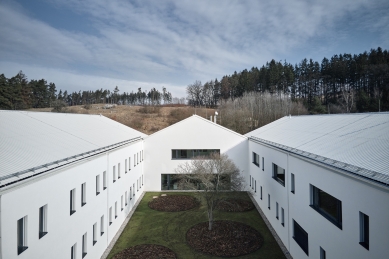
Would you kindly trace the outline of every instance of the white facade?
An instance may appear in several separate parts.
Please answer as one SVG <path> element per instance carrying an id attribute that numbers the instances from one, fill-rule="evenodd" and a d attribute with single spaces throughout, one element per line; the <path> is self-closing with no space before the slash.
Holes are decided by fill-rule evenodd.
<path id="1" fill-rule="evenodd" d="M 195 150 L 199 150 L 220 149 L 220 153 L 227 154 L 235 163 L 240 170 L 244 173 L 247 169 L 247 162 L 245 158 L 247 153 L 247 138 L 201 117 L 195 115 L 155 133 L 149 136 L 145 140 L 145 167 L 146 189 L 152 191 L 161 191 L 161 174 L 175 174 L 175 169 L 180 164 L 191 160 L 183 159 L 172 159 L 172 150 L 190 149 Z"/>
<path id="2" fill-rule="evenodd" d="M 180 164 L 191 160 L 173 157 L 172 150 L 218 150 L 233 160 L 247 180 L 247 186 L 252 189 L 254 198 L 293 258 L 320 258 L 320 248 L 325 252 L 326 258 L 386 258 L 389 253 L 389 186 L 387 181 L 389 164 L 389 139 L 385 126 L 389 119 L 389 114 L 346 116 L 304 116 L 281 119 L 243 136 L 196 115 L 175 124 L 152 135 L 148 136 L 101 116 L 0 112 L 0 119 L 11 122 L 0 128 L 0 259 L 25 258 L 71 258 L 72 247 L 76 244 L 75 254 L 77 258 L 95 258 L 100 258 L 144 191 L 161 191 L 163 175 L 175 174 L 175 169 Z M 313 188 L 318 188 L 341 202 L 341 224 L 335 224 L 313 207 Z M 308 234 L 307 253 L 295 240 L 294 220 Z M 368 249 L 360 244 L 361 234 L 361 212 L 369 217 Z M 30 131 L 32 137 L 23 134 L 23 117 L 27 125 L 32 125 Z M 20 222 L 24 223 L 23 241 L 17 228 Z M 18 254 L 18 245 L 21 241 L 27 249 Z M 279 177 L 274 177 L 274 163 L 280 169 Z M 44 220 L 40 223 L 40 209 L 45 206 Z M 370 127 L 365 127 L 362 119 L 367 119 Z M 372 155 L 370 151 L 373 147 L 378 155 Z M 27 146 L 28 154 L 23 153 L 23 146 Z M 95 128 L 100 129 L 92 134 L 87 133 Z M 40 228 L 44 228 L 45 235 L 40 235 Z M 71 197 L 71 190 L 75 190 L 73 201 Z M 59 145 L 49 145 L 58 140 Z M 39 145 L 47 139 L 43 148 Z M 364 162 L 352 162 L 356 158 Z M 83 238 L 86 246 L 83 252 Z M 294 174 L 294 186 L 291 179 Z"/>

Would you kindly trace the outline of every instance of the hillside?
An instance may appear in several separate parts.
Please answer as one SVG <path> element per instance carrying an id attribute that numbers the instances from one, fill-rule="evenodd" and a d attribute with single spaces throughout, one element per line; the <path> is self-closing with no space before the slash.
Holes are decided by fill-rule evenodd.
<path id="1" fill-rule="evenodd" d="M 215 109 L 196 108 L 196 110 L 192 107 L 180 105 L 182 106 L 135 106 L 121 105 L 115 106 L 109 109 L 104 109 L 104 104 L 93 104 L 95 105 L 83 106 L 83 105 L 67 107 L 64 111 L 69 113 L 90 114 L 100 114 L 149 135 L 164 128 L 169 126 L 194 114 L 204 117 L 208 117 L 214 114 Z M 51 112 L 52 108 L 38 108 L 36 109 L 28 109 L 32 111 Z"/>

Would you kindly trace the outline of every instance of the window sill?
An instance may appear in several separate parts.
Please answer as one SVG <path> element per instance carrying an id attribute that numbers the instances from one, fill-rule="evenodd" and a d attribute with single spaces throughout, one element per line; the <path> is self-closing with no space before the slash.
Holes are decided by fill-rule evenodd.
<path id="1" fill-rule="evenodd" d="M 49 232 L 39 232 L 39 239 L 40 239 L 48 233 Z"/>
<path id="2" fill-rule="evenodd" d="M 70 211 L 70 215 L 74 214 L 76 211 L 77 210 L 72 210 L 74 211 Z"/>
<path id="3" fill-rule="evenodd" d="M 366 249 L 369 250 L 369 244 L 368 244 L 365 242 L 360 242 L 358 243 Z"/>
<path id="4" fill-rule="evenodd" d="M 329 216 L 326 212 L 319 208 L 313 205 L 309 205 L 309 206 L 320 214 L 325 218 L 336 226 L 340 229 L 342 230 L 342 223 L 336 220 Z"/>
<path id="5" fill-rule="evenodd" d="M 26 246 L 18 246 L 18 255 L 25 251 L 25 250 L 29 248 Z"/>
<path id="6" fill-rule="evenodd" d="M 284 187 L 285 187 L 285 182 L 276 177 L 273 176 L 272 178 L 279 183 Z"/>

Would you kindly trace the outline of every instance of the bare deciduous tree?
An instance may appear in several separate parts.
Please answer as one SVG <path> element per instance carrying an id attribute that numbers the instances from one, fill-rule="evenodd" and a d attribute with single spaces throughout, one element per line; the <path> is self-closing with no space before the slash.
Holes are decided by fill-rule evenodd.
<path id="1" fill-rule="evenodd" d="M 213 211 L 224 198 L 223 192 L 230 191 L 240 191 L 244 190 L 244 179 L 239 170 L 232 160 L 228 158 L 228 156 L 224 154 L 220 155 L 216 153 L 212 153 L 210 156 L 204 157 L 198 157 L 198 158 L 180 165 L 175 170 L 178 175 L 180 189 L 193 190 L 199 190 L 199 194 L 203 197 L 206 202 L 209 225 L 209 230 L 212 230 L 213 220 Z"/>

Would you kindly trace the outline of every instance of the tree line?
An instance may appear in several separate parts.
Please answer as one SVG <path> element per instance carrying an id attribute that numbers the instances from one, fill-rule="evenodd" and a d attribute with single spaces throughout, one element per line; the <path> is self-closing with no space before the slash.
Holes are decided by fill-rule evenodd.
<path id="1" fill-rule="evenodd" d="M 253 66 L 250 71 L 246 69 L 238 73 L 236 71 L 231 75 L 226 75 L 219 79 L 211 80 L 203 84 L 198 80 L 187 86 L 187 95 L 188 105 L 214 107 L 230 100 L 240 98 L 246 93 L 254 92 L 267 93 L 274 95 L 285 95 L 293 101 L 298 101 L 303 103 L 310 113 L 359 112 L 373 112 L 389 110 L 389 52 L 379 47 L 357 55 L 345 54 L 334 55 L 330 59 L 324 58 L 321 63 L 305 58 L 298 64 L 293 65 L 286 62 L 272 60 L 259 68 Z"/>
<path id="2" fill-rule="evenodd" d="M 44 108 L 58 106 L 58 103 L 65 106 L 99 104 L 109 104 L 150 105 L 168 104 L 174 102 L 179 103 L 183 101 L 177 98 L 173 98 L 171 93 L 163 86 L 161 91 L 154 88 L 148 91 L 143 91 L 139 87 L 137 92 L 125 92 L 121 93 L 117 85 L 113 91 L 100 89 L 93 91 L 75 91 L 71 93 L 66 91 L 61 90 L 57 93 L 56 85 L 52 82 L 48 83 L 45 79 L 35 80 L 28 80 L 26 75 L 21 71 L 12 78 L 6 78 L 4 74 L 0 74 L 0 109 L 10 109 L 17 110 L 33 108 Z"/>

